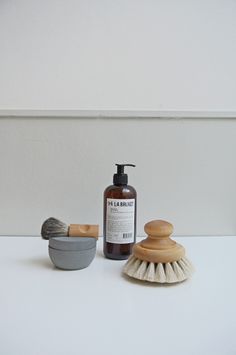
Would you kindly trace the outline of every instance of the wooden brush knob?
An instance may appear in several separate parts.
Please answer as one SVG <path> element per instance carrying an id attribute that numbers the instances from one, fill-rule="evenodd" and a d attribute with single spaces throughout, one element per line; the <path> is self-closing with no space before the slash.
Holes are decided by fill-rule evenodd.
<path id="1" fill-rule="evenodd" d="M 174 229 L 172 224 L 163 220 L 154 220 L 145 224 L 144 229 L 145 233 L 153 237 L 168 237 L 173 233 L 173 229 Z"/>
<path id="2" fill-rule="evenodd" d="M 172 234 L 173 230 L 173 226 L 171 223 L 161 220 L 155 220 L 145 224 L 144 230 L 148 234 L 147 238 L 138 243 L 134 245 L 133 250 L 134 255 L 141 260 L 145 260 L 149 262 L 158 263 L 164 263 L 176 261 L 181 259 L 185 254 L 185 250 L 181 245 L 170 239 L 170 235 Z"/>

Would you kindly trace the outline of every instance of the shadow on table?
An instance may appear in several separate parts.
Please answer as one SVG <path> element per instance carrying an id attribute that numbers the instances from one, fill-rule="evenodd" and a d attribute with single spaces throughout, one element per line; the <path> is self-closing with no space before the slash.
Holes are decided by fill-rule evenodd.
<path id="1" fill-rule="evenodd" d="M 46 257 L 44 258 L 38 258 L 24 259 L 18 260 L 18 263 L 21 263 L 22 265 L 34 267 L 38 268 L 42 268 L 53 269 L 55 268 L 51 261 L 47 258 Z"/>

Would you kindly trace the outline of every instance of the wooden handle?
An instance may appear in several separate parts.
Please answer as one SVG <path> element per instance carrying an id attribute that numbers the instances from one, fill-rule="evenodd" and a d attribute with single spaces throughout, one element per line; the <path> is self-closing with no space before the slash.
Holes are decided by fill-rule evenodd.
<path id="1" fill-rule="evenodd" d="M 68 231 L 68 235 L 71 237 L 93 237 L 97 239 L 99 234 L 99 227 L 98 225 L 84 224 L 70 224 L 69 227 Z"/>
<path id="2" fill-rule="evenodd" d="M 161 220 L 155 220 L 146 224 L 144 227 L 145 232 L 148 234 L 148 237 L 142 241 L 134 245 L 133 250 L 134 255 L 141 260 L 145 260 L 149 262 L 158 263 L 158 262 L 163 263 L 171 262 L 179 260 L 185 255 L 185 250 L 183 246 L 170 239 L 170 236 L 173 232 L 173 226 L 171 223 Z"/>

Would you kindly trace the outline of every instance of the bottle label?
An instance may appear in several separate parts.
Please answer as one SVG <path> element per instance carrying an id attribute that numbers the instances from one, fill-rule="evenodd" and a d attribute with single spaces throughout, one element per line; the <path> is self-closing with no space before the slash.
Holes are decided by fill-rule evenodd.
<path id="1" fill-rule="evenodd" d="M 128 244 L 134 242 L 134 236 L 135 230 L 134 232 L 135 214 L 135 199 L 112 199 L 108 198 L 106 203 L 107 203 L 106 229 L 106 241 L 111 243 L 120 244 Z"/>

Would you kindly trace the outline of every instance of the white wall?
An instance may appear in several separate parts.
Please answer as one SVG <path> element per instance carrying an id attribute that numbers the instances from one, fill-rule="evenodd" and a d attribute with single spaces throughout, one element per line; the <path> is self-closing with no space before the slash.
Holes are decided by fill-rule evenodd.
<path id="1" fill-rule="evenodd" d="M 147 0 L 143 1 L 135 0 L 42 0 L 0 1 L 0 114 L 6 115 L 7 110 L 27 113 L 27 110 L 36 110 L 54 114 L 55 110 L 94 110 L 99 113 L 104 110 L 113 110 L 152 111 L 156 112 L 169 110 L 180 111 L 207 111 L 222 112 L 221 116 L 236 116 L 236 2 L 231 0 Z"/>
<path id="2" fill-rule="evenodd" d="M 231 0 L 178 0 L 148 0 L 144 1 L 130 0 L 111 1 L 105 0 L 44 0 L 0 1 L 0 117 L 0 234 L 38 234 L 43 220 L 52 215 L 69 222 L 92 223 L 102 224 L 102 196 L 104 188 L 111 182 L 115 162 L 132 162 L 137 164 L 137 168 L 130 171 L 130 181 L 138 190 L 138 233 L 142 233 L 143 223 L 154 218 L 166 218 L 175 224 L 177 234 L 236 234 L 236 192 L 235 185 L 236 171 L 234 157 L 236 146 L 236 121 L 224 117 L 236 117 L 236 2 Z M 183 119 L 163 120 L 147 118 L 133 119 L 86 118 L 73 119 L 68 116 L 82 117 L 85 113 L 89 116 L 187 117 Z M 186 118 L 199 117 L 223 117 L 220 120 L 192 120 Z M 43 118 L 34 119 L 29 116 L 52 115 L 62 117 L 55 119 Z M 6 119 L 16 114 L 17 119 Z"/>
<path id="3" fill-rule="evenodd" d="M 135 169 L 129 168 L 130 183 L 137 188 L 138 195 L 138 233 L 142 234 L 143 224 L 153 218 L 164 218 L 174 223 L 176 234 L 205 235 L 236 234 L 236 169 L 235 162 L 236 140 L 236 120 L 197 120 L 119 119 L 19 119 L 0 119 L 0 234 L 39 234 L 42 221 L 51 215 L 72 223 L 102 223 L 103 189 L 111 183 L 115 162 L 129 162 L 138 164 Z"/>

